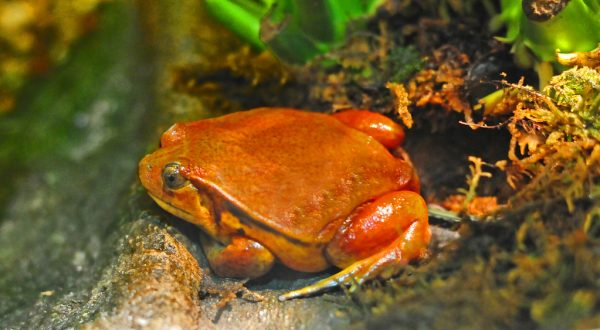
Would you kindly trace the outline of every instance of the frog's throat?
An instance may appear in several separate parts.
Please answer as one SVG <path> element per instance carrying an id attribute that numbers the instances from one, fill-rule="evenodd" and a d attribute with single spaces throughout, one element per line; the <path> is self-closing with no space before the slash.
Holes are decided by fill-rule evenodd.
<path id="1" fill-rule="evenodd" d="M 180 218 L 192 223 L 196 223 L 196 221 L 193 215 L 168 203 L 160 199 L 151 193 L 148 193 L 151 198 L 163 209 L 169 213 L 174 215 Z"/>

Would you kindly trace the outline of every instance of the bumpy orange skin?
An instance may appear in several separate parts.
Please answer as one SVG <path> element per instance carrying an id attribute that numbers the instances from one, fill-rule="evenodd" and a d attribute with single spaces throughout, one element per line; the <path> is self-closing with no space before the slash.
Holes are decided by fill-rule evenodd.
<path id="1" fill-rule="evenodd" d="M 140 181 L 161 207 L 177 216 L 200 226 L 213 240 L 203 243 L 213 270 L 222 275 L 253 278 L 264 275 L 276 260 L 293 269 L 311 272 L 320 271 L 332 265 L 345 269 L 326 281 L 285 295 L 285 299 L 303 296 L 334 285 L 371 278 L 388 266 L 403 264 L 424 254 L 430 239 L 430 234 L 425 203 L 419 194 L 418 177 L 399 146 L 405 136 L 401 127 L 382 115 L 362 110 L 354 110 L 328 115 L 281 108 L 262 108 L 195 122 L 176 124 L 163 134 L 160 149 L 142 159 L 139 168 Z M 164 179 L 163 170 L 175 164 L 181 185 L 172 188 Z"/>

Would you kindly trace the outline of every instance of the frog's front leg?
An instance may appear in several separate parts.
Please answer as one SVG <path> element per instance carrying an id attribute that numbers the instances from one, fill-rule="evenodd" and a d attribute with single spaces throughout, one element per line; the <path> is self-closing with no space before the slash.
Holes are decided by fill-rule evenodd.
<path id="1" fill-rule="evenodd" d="M 269 250 L 259 243 L 243 236 L 232 236 L 229 243 L 225 245 L 204 234 L 201 240 L 204 251 L 212 270 L 218 275 L 224 277 L 247 278 L 253 279 L 261 276 L 267 273 L 273 266 L 275 259 L 273 255 Z"/>
<path id="2" fill-rule="evenodd" d="M 373 201 L 358 207 L 343 224 L 332 240 L 327 246 L 325 252 L 330 262 L 343 270 L 336 274 L 307 287 L 284 294 L 278 298 L 284 300 L 306 296 L 337 285 L 360 284 L 366 280 L 374 278 L 382 272 L 388 270 L 394 270 L 398 267 L 425 255 L 431 237 L 426 203 L 419 194 L 411 191 L 396 191 L 384 195 Z"/>

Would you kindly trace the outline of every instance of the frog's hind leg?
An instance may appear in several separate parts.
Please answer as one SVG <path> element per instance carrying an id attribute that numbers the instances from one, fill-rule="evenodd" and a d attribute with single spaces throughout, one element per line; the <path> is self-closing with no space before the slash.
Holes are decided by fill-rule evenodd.
<path id="1" fill-rule="evenodd" d="M 419 180 L 416 172 L 412 167 L 411 161 L 407 154 L 400 146 L 404 139 L 405 135 L 403 128 L 397 123 L 382 114 L 365 110 L 358 110 L 353 109 L 336 112 L 332 116 L 347 126 L 351 127 L 372 137 L 385 147 L 397 158 L 406 163 L 398 166 L 402 168 L 410 168 L 412 175 L 410 180 L 403 189 L 419 192 L 420 186 Z"/>
<path id="2" fill-rule="evenodd" d="M 352 109 L 338 112 L 333 114 L 333 117 L 346 125 L 364 133 L 372 137 L 388 149 L 393 150 L 400 146 L 404 139 L 405 135 L 403 128 L 398 124 L 389 118 L 379 113 L 373 112 L 366 110 L 356 110 Z"/>
<path id="3" fill-rule="evenodd" d="M 428 221 L 427 208 L 425 202 L 419 194 L 411 191 L 390 192 L 372 202 L 358 208 L 345 222 L 329 244 L 326 249 L 327 256 L 332 263 L 343 270 L 312 285 L 281 295 L 279 299 L 284 300 L 307 296 L 326 289 L 340 285 L 360 284 L 387 271 L 393 271 L 411 261 L 420 258 L 425 255 L 431 237 Z"/>

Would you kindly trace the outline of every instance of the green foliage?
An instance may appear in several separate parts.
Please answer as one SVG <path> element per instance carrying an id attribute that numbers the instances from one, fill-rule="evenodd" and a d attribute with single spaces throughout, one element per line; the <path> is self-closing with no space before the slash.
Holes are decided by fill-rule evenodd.
<path id="1" fill-rule="evenodd" d="M 206 0 L 207 8 L 209 12 L 245 41 L 259 50 L 267 48 L 284 61 L 295 63 L 303 63 L 320 54 L 326 53 L 345 41 L 350 23 L 362 17 L 372 15 L 383 0 L 317 0 L 313 1 L 293 0 L 263 0 L 259 1 L 243 0 Z"/>
<path id="2" fill-rule="evenodd" d="M 558 48 L 562 52 L 571 52 L 588 51 L 596 47 L 600 39 L 600 0 L 572 0 L 568 2 L 562 11 L 555 16 L 545 21 L 534 21 L 527 18 L 522 7 L 522 0 L 501 0 L 502 10 L 500 18 L 507 26 L 507 35 L 499 40 L 513 44 L 512 50 L 516 56 L 517 62 L 521 65 L 529 67 L 537 60 L 542 61 L 555 61 L 555 53 Z M 535 55 L 533 59 L 531 54 Z"/>
<path id="3" fill-rule="evenodd" d="M 264 44 L 260 39 L 260 26 L 262 17 L 268 12 L 271 7 L 277 0 L 205 0 L 207 10 L 213 16 L 220 21 L 243 40 L 251 45 L 257 50 L 261 50 L 265 48 Z"/>

